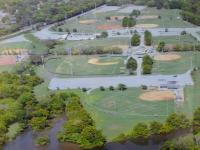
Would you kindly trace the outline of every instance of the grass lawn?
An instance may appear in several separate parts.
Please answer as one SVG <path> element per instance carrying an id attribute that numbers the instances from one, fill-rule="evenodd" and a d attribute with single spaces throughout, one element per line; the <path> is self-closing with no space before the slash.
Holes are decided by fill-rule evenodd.
<path id="1" fill-rule="evenodd" d="M 0 52 L 4 51 L 2 50 L 13 49 L 18 49 L 19 48 L 24 49 L 28 49 L 28 51 L 31 47 L 31 43 L 29 42 L 14 42 L 12 43 L 1 43 L 0 46 Z"/>
<path id="2" fill-rule="evenodd" d="M 124 68 L 124 58 L 122 57 L 108 57 L 88 56 L 71 56 L 73 57 L 67 56 L 58 56 L 58 58 L 54 59 L 49 59 L 46 64 L 45 67 L 49 72 L 66 75 L 72 76 L 71 75 L 79 76 L 98 75 L 113 75 L 120 74 L 122 70 L 121 66 L 122 67 Z M 101 65 L 89 64 L 88 62 L 91 58 L 95 58 L 99 59 L 99 62 L 102 63 L 117 62 L 117 64 L 107 65 Z M 124 73 L 126 70 L 127 69 L 123 69 Z"/>
<path id="3" fill-rule="evenodd" d="M 102 91 L 98 90 L 92 91 L 90 95 L 86 95 L 85 98 L 82 98 L 82 101 L 86 109 L 88 110 L 95 121 L 98 128 L 102 129 L 104 133 L 109 140 L 120 134 L 124 132 L 128 132 L 132 129 L 134 125 L 140 122 L 149 122 L 153 120 L 163 121 L 166 117 L 170 113 L 174 112 L 174 101 L 165 101 L 153 102 L 143 101 L 139 99 L 139 96 L 142 92 L 140 88 L 131 88 L 127 90 L 122 92 L 117 90 L 113 91 L 105 90 L 107 91 Z"/>
<path id="4" fill-rule="evenodd" d="M 79 18 L 78 18 L 68 21 L 63 25 L 56 28 L 57 32 L 58 30 L 58 28 L 62 28 L 64 32 L 68 29 L 69 29 L 72 33 L 73 29 L 77 29 L 79 33 L 80 32 L 87 32 L 91 33 L 96 32 L 101 32 L 104 30 L 100 30 L 96 28 L 97 26 L 102 25 L 107 25 L 114 24 L 121 25 L 122 23 L 122 21 L 120 20 L 112 20 L 108 21 L 107 22 L 106 17 L 119 16 L 126 16 L 129 14 L 120 13 L 117 11 L 108 11 L 110 12 L 96 13 L 97 14 L 90 13 L 86 15 L 82 16 Z M 98 20 L 95 23 L 91 24 L 85 24 L 79 22 L 84 20 Z"/>
<path id="5" fill-rule="evenodd" d="M 156 45 L 160 44 L 158 43 L 162 41 L 163 41 L 167 44 L 179 44 L 181 45 L 187 43 L 185 44 L 190 44 L 192 45 L 193 43 L 197 43 L 197 42 L 191 35 L 187 34 L 186 35 L 176 36 L 165 36 L 153 37 L 153 40 Z"/>
<path id="6" fill-rule="evenodd" d="M 197 108 L 200 107 L 200 99 L 199 101 L 200 95 L 200 70 L 193 72 L 192 77 L 193 75 L 194 86 L 187 86 L 185 89 L 185 101 L 183 106 L 181 108 L 180 106 L 180 111 L 184 112 L 190 116 L 191 116 L 193 111 Z"/>
<path id="7" fill-rule="evenodd" d="M 62 52 L 66 52 L 66 49 L 69 48 L 82 48 L 95 47 L 99 46 L 106 47 L 110 47 L 114 46 L 113 47 L 117 45 L 128 45 L 129 41 L 129 39 L 127 38 L 108 38 L 104 39 L 98 39 L 92 40 L 76 41 L 64 41 L 64 43 L 62 44 L 57 45 L 56 48 L 52 51 Z"/>
<path id="8" fill-rule="evenodd" d="M 142 13 L 141 15 L 148 15 L 146 16 L 152 15 L 161 16 L 161 19 L 156 18 L 154 19 L 150 19 L 138 20 L 137 24 L 158 24 L 159 26 L 160 27 L 167 28 L 178 27 L 176 28 L 181 27 L 194 27 L 194 25 L 193 25 L 188 22 L 183 21 L 181 18 L 180 14 L 180 10 L 175 9 L 171 10 L 173 9 L 161 9 L 159 10 L 155 8 L 146 8 Z M 177 17 L 180 17 L 180 19 L 177 19 Z"/>
<path id="9" fill-rule="evenodd" d="M 9 65 L 4 66 L 6 65 L 2 66 L 0 66 L 0 73 L 3 72 L 10 72 L 14 71 L 15 66 Z"/>
<path id="10" fill-rule="evenodd" d="M 191 50 L 190 52 L 178 52 L 177 54 L 182 56 L 182 58 L 178 60 L 170 61 L 154 61 L 154 63 L 152 73 L 155 74 L 181 74 L 187 72 L 190 68 L 191 70 L 191 61 L 192 59 L 193 66 L 200 67 L 200 61 L 199 56 L 200 58 L 200 53 L 198 52 L 194 52 L 194 54 Z"/>

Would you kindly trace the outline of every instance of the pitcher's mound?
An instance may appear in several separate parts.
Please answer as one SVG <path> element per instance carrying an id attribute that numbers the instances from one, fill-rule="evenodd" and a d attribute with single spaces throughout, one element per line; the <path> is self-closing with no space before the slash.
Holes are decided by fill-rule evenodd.
<path id="1" fill-rule="evenodd" d="M 176 54 L 159 54 L 161 55 L 157 55 L 153 58 L 156 60 L 161 61 L 171 61 L 181 59 L 181 56 Z"/>
<path id="2" fill-rule="evenodd" d="M 110 30 L 117 29 L 121 29 L 123 27 L 120 25 L 100 25 L 96 27 L 98 28 L 96 29 L 103 30 Z"/>
<path id="3" fill-rule="evenodd" d="M 93 58 L 89 60 L 88 63 L 90 64 L 97 65 L 101 66 L 112 65 L 118 64 L 118 62 L 100 62 L 99 59 L 95 58 Z"/>
<path id="4" fill-rule="evenodd" d="M 80 20 L 79 23 L 82 24 L 95 24 L 96 22 L 96 20 L 92 19 L 88 19 L 90 20 Z"/>
<path id="5" fill-rule="evenodd" d="M 159 91 L 155 90 L 156 91 L 149 91 L 144 93 L 139 96 L 139 97 L 141 100 L 150 101 L 162 101 L 173 100 L 175 99 L 175 95 L 173 91 L 167 90 L 163 91 Z"/>
<path id="6" fill-rule="evenodd" d="M 139 28 L 155 28 L 159 26 L 156 24 L 138 24 L 134 27 Z"/>

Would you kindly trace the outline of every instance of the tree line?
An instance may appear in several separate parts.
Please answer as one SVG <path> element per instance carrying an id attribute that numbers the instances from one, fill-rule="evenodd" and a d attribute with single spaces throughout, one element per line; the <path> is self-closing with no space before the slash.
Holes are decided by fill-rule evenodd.
<path id="1" fill-rule="evenodd" d="M 139 144 L 148 144 L 149 140 L 151 139 L 156 143 L 167 141 L 167 142 L 162 145 L 160 149 L 163 150 L 172 150 L 176 149 L 178 150 L 180 148 L 175 148 L 178 147 L 183 147 L 181 149 L 189 150 L 190 149 L 199 149 L 200 147 L 197 143 L 198 140 L 196 135 L 200 133 L 200 108 L 197 108 L 193 114 L 193 118 L 192 120 L 188 119 L 185 115 L 181 114 L 178 114 L 174 113 L 168 116 L 164 123 L 159 122 L 157 121 L 153 121 L 148 124 L 144 123 L 139 123 L 133 127 L 133 129 L 127 134 L 121 134 L 115 138 L 114 137 L 114 141 L 118 142 L 122 142 L 127 140 L 131 140 Z M 173 136 L 169 136 L 175 134 L 173 133 L 180 132 L 188 134 L 193 134 L 193 136 L 189 139 L 194 142 L 193 145 L 190 143 L 184 145 L 183 143 L 179 145 L 177 143 L 179 142 L 175 141 L 171 141 L 173 140 L 168 141 L 168 139 L 172 139 Z"/>

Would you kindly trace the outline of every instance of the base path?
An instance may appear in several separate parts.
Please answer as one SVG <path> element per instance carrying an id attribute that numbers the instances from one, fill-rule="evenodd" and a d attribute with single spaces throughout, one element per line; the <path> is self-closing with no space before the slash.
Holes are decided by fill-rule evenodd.
<path id="1" fill-rule="evenodd" d="M 125 76 L 105 77 L 97 77 L 77 78 L 53 78 L 50 83 L 49 85 L 49 89 L 53 90 L 60 89 L 69 89 L 86 88 L 90 88 L 95 89 L 100 87 L 101 86 L 107 87 L 112 86 L 117 86 L 121 83 L 126 85 L 128 87 L 140 87 L 141 85 L 154 86 L 160 86 L 161 84 L 165 84 L 169 82 L 170 81 L 176 81 L 178 85 L 182 86 L 183 87 L 187 85 L 193 85 L 193 83 L 190 72 L 189 70 L 187 73 L 175 76 L 171 75 L 160 75 L 132 76 Z"/>

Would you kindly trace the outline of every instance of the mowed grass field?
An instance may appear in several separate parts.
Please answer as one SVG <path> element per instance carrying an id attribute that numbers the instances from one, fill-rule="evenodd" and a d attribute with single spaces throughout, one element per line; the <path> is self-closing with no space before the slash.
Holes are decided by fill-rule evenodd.
<path id="1" fill-rule="evenodd" d="M 55 49 L 51 50 L 53 51 L 62 52 L 67 52 L 65 51 L 69 48 L 75 48 L 79 49 L 93 47 L 99 47 L 97 46 L 104 47 L 116 47 L 120 45 L 128 45 L 129 43 L 129 39 L 127 38 L 108 38 L 104 39 L 97 39 L 93 40 L 77 41 L 64 41 L 63 44 L 57 45 Z"/>
<path id="2" fill-rule="evenodd" d="M 181 109 L 179 110 L 189 115 L 190 116 L 192 116 L 193 111 L 199 107 L 200 105 L 200 99 L 199 101 L 200 95 L 200 70 L 193 72 L 192 76 L 193 78 L 194 85 L 192 86 L 186 86 L 184 93 L 185 91 L 185 101 L 182 107 L 178 108 Z"/>
<path id="3" fill-rule="evenodd" d="M 83 76 L 102 75 L 116 75 L 121 73 L 121 71 L 127 71 L 125 70 L 124 59 L 126 58 L 120 57 L 111 57 L 105 56 L 107 57 L 91 56 L 58 56 L 58 57 L 51 59 L 49 59 L 46 63 L 45 67 L 49 72 L 63 75 L 76 76 Z M 100 65 L 96 64 L 91 64 L 87 62 L 92 59 L 98 59 L 99 61 Z M 114 62 L 116 64 L 106 65 L 101 64 L 102 63 L 112 63 Z"/>
<path id="4" fill-rule="evenodd" d="M 149 101 L 143 101 L 139 99 L 139 95 L 143 92 L 140 88 L 130 88 L 125 91 L 118 91 L 117 89 L 114 91 L 109 91 L 108 89 L 105 91 L 101 91 L 98 89 L 94 91 L 82 98 L 82 101 L 85 107 L 89 112 L 95 121 L 98 128 L 102 129 L 107 138 L 111 139 L 115 137 L 121 133 L 127 133 L 132 129 L 134 125 L 140 122 L 149 122 L 153 120 L 162 121 L 166 118 L 166 116 L 174 112 L 174 104 L 175 104 L 173 100 L 169 101 L 155 101 L 157 102 Z"/>
<path id="5" fill-rule="evenodd" d="M 12 49 L 25 49 L 30 50 L 32 47 L 30 42 L 12 42 L 10 43 L 0 43 L 0 53 L 5 50 Z"/>
<path id="6" fill-rule="evenodd" d="M 153 42 L 157 45 L 160 43 L 158 42 L 164 41 L 166 45 L 167 44 L 177 44 L 181 45 L 186 44 L 193 45 L 194 43 L 198 43 L 197 42 L 191 35 L 187 34 L 186 35 L 174 36 L 165 36 L 153 37 Z"/>
<path id="7" fill-rule="evenodd" d="M 142 10 L 141 16 L 149 16 L 153 15 L 157 16 L 161 16 L 161 19 L 157 18 L 153 19 L 146 19 L 138 20 L 137 24 L 156 24 L 160 27 L 166 28 L 179 27 L 195 27 L 191 23 L 183 21 L 181 18 L 180 14 L 180 10 L 174 9 L 161 9 L 159 10 L 155 8 L 146 8 L 143 12 Z"/>
<path id="8" fill-rule="evenodd" d="M 191 51 L 187 52 L 177 52 L 176 54 L 180 55 L 181 57 L 181 59 L 170 61 L 154 61 L 154 63 L 152 73 L 155 74 L 181 74 L 186 72 L 191 69 L 191 65 L 193 67 L 200 67 L 200 61 L 199 56 L 200 58 L 200 52 L 194 52 Z"/>
<path id="9" fill-rule="evenodd" d="M 56 28 L 57 32 L 58 30 L 58 28 L 62 28 L 64 33 L 68 28 L 72 33 L 73 29 L 77 29 L 79 33 L 80 32 L 87 32 L 91 33 L 96 32 L 100 32 L 104 31 L 97 28 L 98 26 L 103 25 L 121 25 L 122 23 L 122 21 L 120 19 L 116 20 L 115 19 L 111 20 L 106 20 L 106 17 L 119 16 L 128 16 L 129 14 L 120 13 L 117 11 L 107 11 L 109 12 L 94 13 L 90 13 L 85 15 L 78 18 L 73 19 L 69 21 L 65 21 L 67 22 L 63 25 Z M 96 20 L 96 22 L 90 24 L 82 23 L 80 22 L 87 20 Z"/>

